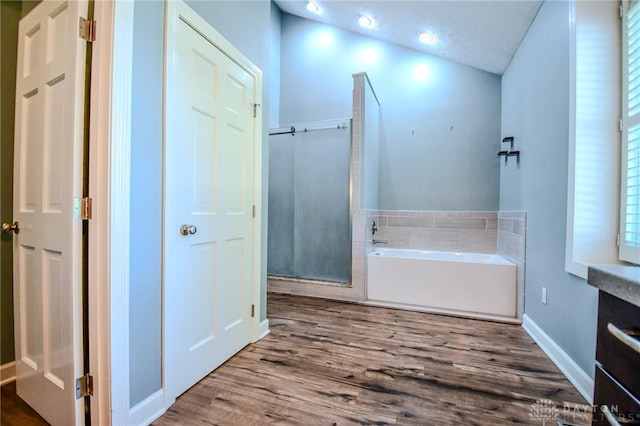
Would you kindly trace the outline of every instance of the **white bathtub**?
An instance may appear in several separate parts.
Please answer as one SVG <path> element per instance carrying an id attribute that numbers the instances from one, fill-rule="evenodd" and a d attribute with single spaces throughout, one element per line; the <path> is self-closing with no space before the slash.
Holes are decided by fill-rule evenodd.
<path id="1" fill-rule="evenodd" d="M 489 254 L 461 253 L 385 248 L 377 248 L 368 255 L 367 270 L 367 298 L 369 303 L 383 305 L 418 309 L 428 311 L 461 315 L 481 318 L 514 320 L 516 316 L 517 291 L 516 278 L 516 265 L 497 255 Z"/>

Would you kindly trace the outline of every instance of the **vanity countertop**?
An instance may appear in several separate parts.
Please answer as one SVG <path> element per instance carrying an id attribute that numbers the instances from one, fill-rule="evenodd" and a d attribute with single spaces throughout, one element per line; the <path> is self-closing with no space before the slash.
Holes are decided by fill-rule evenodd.
<path id="1" fill-rule="evenodd" d="M 640 266 L 613 265 L 609 264 L 597 264 L 588 267 L 588 283 L 616 297 L 640 307 Z"/>

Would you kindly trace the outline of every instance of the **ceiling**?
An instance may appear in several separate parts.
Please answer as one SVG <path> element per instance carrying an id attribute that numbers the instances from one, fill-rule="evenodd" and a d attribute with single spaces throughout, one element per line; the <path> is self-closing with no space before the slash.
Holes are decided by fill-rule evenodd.
<path id="1" fill-rule="evenodd" d="M 318 14 L 307 11 L 307 0 L 274 0 L 282 11 L 305 18 L 321 22 L 438 56 L 496 74 L 502 75 L 542 4 L 542 0 L 360 0 L 315 0 L 320 9 Z M 438 43 L 432 46 L 420 43 L 417 38 L 422 31 L 429 31 L 438 39 Z M 364 28 L 357 23 L 360 15 L 367 15 L 375 21 L 374 28 Z"/>

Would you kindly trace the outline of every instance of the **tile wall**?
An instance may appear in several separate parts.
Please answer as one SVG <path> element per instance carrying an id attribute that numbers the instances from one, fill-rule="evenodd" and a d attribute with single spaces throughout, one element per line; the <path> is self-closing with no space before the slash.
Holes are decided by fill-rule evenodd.
<path id="1" fill-rule="evenodd" d="M 497 253 L 498 225 L 498 212 L 492 211 L 487 212 L 441 211 L 392 211 L 380 210 L 378 214 L 378 223 L 379 234 L 376 234 L 376 239 L 387 240 L 388 244 L 382 247 L 406 248 L 428 250 L 483 253 Z"/>
<path id="2" fill-rule="evenodd" d="M 500 211 L 498 217 L 498 227 L 497 254 L 498 254 L 516 264 L 517 268 L 517 317 L 521 320 L 524 311 L 525 283 L 525 273 L 527 215 L 526 211 Z"/>

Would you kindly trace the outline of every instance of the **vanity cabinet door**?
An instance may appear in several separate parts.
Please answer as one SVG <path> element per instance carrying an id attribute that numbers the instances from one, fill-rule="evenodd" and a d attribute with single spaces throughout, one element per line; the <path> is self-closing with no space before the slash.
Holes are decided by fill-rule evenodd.
<path id="1" fill-rule="evenodd" d="M 640 308 L 600 290 L 596 360 L 605 370 L 637 398 L 640 398 L 640 345 Z"/>
<path id="2" fill-rule="evenodd" d="M 596 369 L 594 403 L 594 408 L 592 420 L 592 424 L 601 425 L 616 425 L 616 420 L 620 425 L 631 424 L 640 424 L 640 401 L 630 393 L 605 371 L 598 365 Z M 604 405 L 608 408 L 603 410 Z M 608 409 L 609 414 L 605 413 Z"/>

